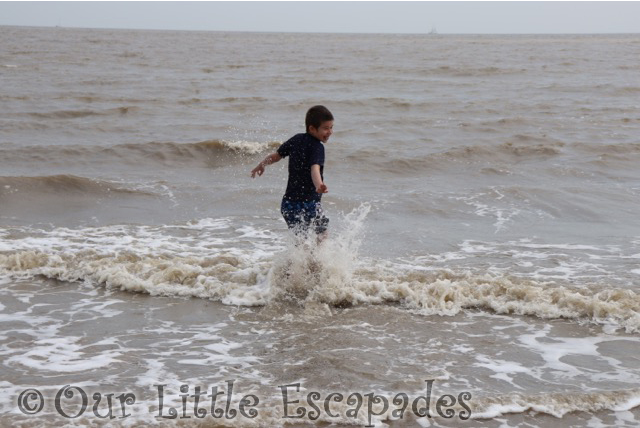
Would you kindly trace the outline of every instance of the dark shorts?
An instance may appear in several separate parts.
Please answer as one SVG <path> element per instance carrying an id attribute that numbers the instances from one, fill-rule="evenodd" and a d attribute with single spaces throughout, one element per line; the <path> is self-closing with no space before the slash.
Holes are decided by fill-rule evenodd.
<path id="1" fill-rule="evenodd" d="M 289 228 L 296 233 L 307 233 L 310 228 L 317 234 L 321 234 L 327 230 L 329 219 L 325 216 L 320 202 L 315 201 L 303 202 L 295 202 L 283 199 L 281 206 L 281 212 Z"/>

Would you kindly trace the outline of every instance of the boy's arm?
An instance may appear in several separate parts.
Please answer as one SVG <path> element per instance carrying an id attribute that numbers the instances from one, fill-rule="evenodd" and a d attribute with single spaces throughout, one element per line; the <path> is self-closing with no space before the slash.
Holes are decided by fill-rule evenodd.
<path id="1" fill-rule="evenodd" d="M 254 168 L 251 172 L 251 178 L 255 178 L 256 174 L 260 177 L 264 172 L 266 166 L 272 164 L 281 160 L 282 156 L 276 152 L 269 155 Z"/>
<path id="2" fill-rule="evenodd" d="M 311 166 L 311 176 L 317 193 L 328 193 L 328 188 L 323 182 L 320 172 L 320 165 L 316 164 Z"/>

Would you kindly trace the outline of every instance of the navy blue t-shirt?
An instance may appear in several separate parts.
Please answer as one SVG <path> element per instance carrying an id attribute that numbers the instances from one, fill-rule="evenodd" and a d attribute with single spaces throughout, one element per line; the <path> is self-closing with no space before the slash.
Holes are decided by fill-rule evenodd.
<path id="1" fill-rule="evenodd" d="M 288 167 L 289 174 L 287 187 L 284 198 L 291 201 L 320 201 L 322 194 L 317 193 L 311 177 L 311 166 L 317 163 L 320 167 L 321 178 L 323 175 L 323 169 L 325 157 L 324 152 L 324 147 L 321 141 L 307 133 L 296 135 L 284 143 L 278 148 L 277 152 L 282 158 L 290 156 Z"/>

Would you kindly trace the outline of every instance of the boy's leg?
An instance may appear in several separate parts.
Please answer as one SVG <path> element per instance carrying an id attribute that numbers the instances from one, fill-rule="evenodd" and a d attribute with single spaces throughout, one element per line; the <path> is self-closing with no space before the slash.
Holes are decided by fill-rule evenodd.
<path id="1" fill-rule="evenodd" d="M 314 230 L 320 240 L 326 237 L 329 222 L 329 218 L 325 214 L 320 202 L 316 202 L 314 208 L 313 216 L 311 222 L 313 225 Z"/>
<path id="2" fill-rule="evenodd" d="M 325 238 L 329 220 L 325 215 L 320 202 L 311 201 L 309 202 L 294 202 L 283 199 L 281 206 L 281 212 L 289 228 L 293 230 L 296 235 L 306 235 L 311 227 L 321 241 L 324 236 Z"/>
<path id="3" fill-rule="evenodd" d="M 306 220 L 304 206 L 302 202 L 294 202 L 283 199 L 281 206 L 281 212 L 289 229 L 293 231 L 296 236 L 303 236 L 307 233 L 309 225 Z"/>
<path id="4" fill-rule="evenodd" d="M 307 228 L 311 228 L 316 235 L 318 245 L 327 237 L 328 233 L 327 231 L 329 222 L 329 218 L 325 215 L 320 202 L 309 202 L 306 208 L 305 213 L 306 216 L 305 221 Z"/>

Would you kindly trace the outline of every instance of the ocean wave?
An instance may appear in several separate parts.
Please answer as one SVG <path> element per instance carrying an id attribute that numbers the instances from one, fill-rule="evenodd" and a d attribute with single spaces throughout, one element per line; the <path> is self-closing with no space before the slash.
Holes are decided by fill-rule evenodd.
<path id="1" fill-rule="evenodd" d="M 374 271 L 378 279 L 367 282 L 366 287 L 370 292 L 366 300 L 370 302 L 399 301 L 408 308 L 414 309 L 419 313 L 427 315 L 454 315 L 466 309 L 482 309 L 504 314 L 530 315 L 545 319 L 561 318 L 578 320 L 582 319 L 601 324 L 612 322 L 630 332 L 637 332 L 640 328 L 640 296 L 631 290 L 611 289 L 598 292 L 582 289 L 576 290 L 551 284 L 493 275 L 480 276 L 475 274 L 427 273 L 413 270 L 401 275 L 394 272 L 391 277 L 381 280 L 384 274 Z M 357 301 L 358 292 L 340 297 Z"/>
<path id="2" fill-rule="evenodd" d="M 370 208 L 362 206 L 341 219 L 339 229 L 319 247 L 312 241 L 299 245 L 292 241 L 282 241 L 276 234 L 246 225 L 242 228 L 234 227 L 230 219 L 206 220 L 190 224 L 158 227 L 121 225 L 100 228 L 39 230 L 7 229 L 0 231 L 4 239 L 0 245 L 0 275 L 16 278 L 44 277 L 155 295 L 195 297 L 220 301 L 225 304 L 262 307 L 285 299 L 302 304 L 315 303 L 326 304 L 332 307 L 391 304 L 425 316 L 452 316 L 467 310 L 481 310 L 495 313 L 533 316 L 543 319 L 563 319 L 615 326 L 633 334 L 640 331 L 640 296 L 635 291 L 610 287 L 598 290 L 516 277 L 507 273 L 483 274 L 465 269 L 432 269 L 419 260 L 397 262 L 358 257 L 364 220 Z"/>
<path id="3" fill-rule="evenodd" d="M 206 140 L 201 142 L 191 143 L 163 142 L 153 142 L 138 144 L 122 144 L 109 147 L 97 146 L 59 145 L 0 148 L 1 161 L 8 164 L 41 162 L 67 164 L 71 161 L 75 164 L 86 164 L 112 162 L 116 161 L 127 164 L 159 164 L 163 165 L 182 164 L 195 164 L 211 167 L 219 167 L 235 163 L 243 163 L 249 159 L 253 160 L 253 156 L 276 148 L 282 143 L 278 142 L 231 141 L 215 140 Z"/>
<path id="4" fill-rule="evenodd" d="M 561 419 L 566 415 L 573 412 L 586 412 L 593 413 L 607 410 L 614 411 L 628 411 L 640 405 L 640 389 L 584 393 L 559 393 L 539 395 L 526 395 L 519 393 L 509 394 L 508 396 L 473 399 L 472 419 L 492 419 L 509 414 L 519 414 L 532 412 L 547 414 Z"/>
<path id="5" fill-rule="evenodd" d="M 237 102 L 258 103 L 271 101 L 267 98 L 261 97 L 228 97 L 217 100 L 222 103 L 232 103 Z"/>
<path id="6" fill-rule="evenodd" d="M 621 96 L 633 96 L 639 94 L 640 94 L 640 86 L 627 86 L 623 87 L 619 87 L 615 89 L 614 94 L 614 95 Z"/>
<path id="7" fill-rule="evenodd" d="M 480 67 L 464 67 L 446 66 L 447 65 L 429 69 L 424 71 L 424 74 L 432 75 L 433 74 L 442 76 L 463 77 L 476 77 L 499 76 L 518 74 L 523 74 L 529 71 L 525 68 L 503 68 L 494 66 Z"/>
<path id="8" fill-rule="evenodd" d="M 62 175 L 40 176 L 0 177 L 0 195 L 6 197 L 10 195 L 15 195 L 20 198 L 28 198 L 29 195 L 38 194 L 79 194 L 102 195 L 106 194 L 151 195 L 150 193 L 138 190 L 122 188 L 119 184 L 102 180 L 88 178 L 71 175 L 60 174 Z"/>
<path id="9" fill-rule="evenodd" d="M 340 100 L 340 105 L 347 107 L 366 111 L 375 110 L 376 108 L 397 109 L 400 111 L 406 111 L 410 109 L 422 110 L 427 109 L 437 109 L 441 104 L 437 101 L 425 99 L 420 99 L 396 97 L 357 97 L 350 97 Z M 385 126 L 389 126 L 389 124 L 396 120 L 398 124 L 406 126 L 407 123 L 405 119 L 401 119 L 385 118 Z M 350 83 L 345 81 L 343 84 Z"/>
<path id="10" fill-rule="evenodd" d="M 516 142 L 508 142 L 495 146 L 465 146 L 457 147 L 443 151 L 422 155 L 403 156 L 398 153 L 390 154 L 386 151 L 376 148 L 362 148 L 346 156 L 346 160 L 354 164 L 368 167 L 372 165 L 382 172 L 404 174 L 408 171 L 418 172 L 436 169 L 450 169 L 452 162 L 465 163 L 483 163 L 494 164 L 498 162 L 505 164 L 511 164 L 518 162 L 537 160 L 545 160 L 562 155 L 564 144 L 560 142 L 543 142 L 534 137 L 523 135 L 518 135 L 513 137 Z"/>
<path id="11" fill-rule="evenodd" d="M 25 251 L 7 251 L 6 244 L 0 256 L 0 269 L 4 275 L 20 278 L 40 276 L 64 281 L 89 283 L 127 291 L 167 296 L 185 296 L 217 300 L 230 305 L 263 306 L 282 298 L 298 300 L 302 304 L 309 302 L 325 303 L 335 307 L 359 305 L 398 304 L 418 314 L 452 316 L 466 310 L 484 310 L 502 314 L 528 315 L 544 319 L 559 318 L 603 324 L 613 324 L 631 333 L 640 332 L 640 295 L 630 290 L 612 289 L 596 292 L 582 289 L 578 290 L 531 281 L 488 275 L 458 274 L 445 271 L 427 274 L 417 269 L 402 273 L 395 271 L 383 272 L 371 266 L 384 262 L 372 261 L 370 266 L 357 269 L 352 275 L 336 266 L 323 265 L 321 261 L 309 259 L 288 269 L 272 270 L 269 262 L 256 263 L 249 254 L 222 252 L 205 257 L 169 255 L 143 255 L 124 249 L 112 253 L 87 249 L 81 252 L 29 250 Z"/>
<path id="12" fill-rule="evenodd" d="M 523 117 L 515 116 L 517 117 L 507 117 L 495 120 L 487 121 L 481 123 L 484 125 L 496 127 L 505 127 L 505 126 L 517 128 L 526 125 L 530 123 L 530 119 Z"/>
<path id="13" fill-rule="evenodd" d="M 217 140 L 207 140 L 195 143 L 156 142 L 141 144 L 128 144 L 116 146 L 103 150 L 103 152 L 121 158 L 127 158 L 133 155 L 137 162 L 149 160 L 164 164 L 188 162 L 200 163 L 210 167 L 220 167 L 236 162 L 243 162 L 253 156 L 279 146 L 281 142 L 260 142 L 240 140 L 233 141 Z"/>
<path id="14" fill-rule="evenodd" d="M 594 144 L 584 143 L 582 144 L 576 145 L 576 149 L 598 156 L 608 156 L 612 157 L 615 156 L 626 160 L 628 155 L 636 155 L 640 154 L 640 143 L 610 143 L 608 144 L 604 143 Z"/>
<path id="15" fill-rule="evenodd" d="M 115 108 L 100 110 L 85 109 L 83 110 L 63 110 L 47 112 L 35 112 L 25 113 L 29 116 L 39 119 L 72 119 L 83 118 L 93 116 L 121 115 L 125 115 L 131 112 L 139 110 L 139 107 L 127 106 L 122 106 Z"/>

